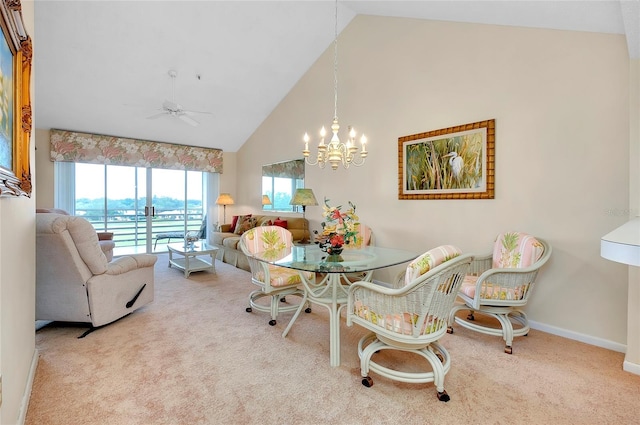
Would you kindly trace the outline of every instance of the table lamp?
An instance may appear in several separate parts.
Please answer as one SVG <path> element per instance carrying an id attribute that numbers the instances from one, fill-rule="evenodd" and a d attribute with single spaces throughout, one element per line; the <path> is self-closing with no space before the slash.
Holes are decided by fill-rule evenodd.
<path id="1" fill-rule="evenodd" d="M 262 198 L 262 205 L 272 205 L 272 203 L 268 195 L 263 195 Z"/>
<path id="2" fill-rule="evenodd" d="M 301 205 L 303 212 L 303 216 L 305 227 L 304 226 L 305 233 L 303 239 L 299 242 L 303 244 L 307 244 L 310 242 L 307 238 L 306 218 L 305 214 L 306 206 L 317 206 L 318 204 L 313 192 L 311 189 L 299 188 L 295 192 L 290 202 L 290 205 Z"/>
<path id="3" fill-rule="evenodd" d="M 223 205 L 223 223 L 227 224 L 226 223 L 226 206 L 234 204 L 234 200 L 233 199 L 229 193 L 221 193 L 218 197 L 216 201 L 217 206 L 218 205 Z"/>

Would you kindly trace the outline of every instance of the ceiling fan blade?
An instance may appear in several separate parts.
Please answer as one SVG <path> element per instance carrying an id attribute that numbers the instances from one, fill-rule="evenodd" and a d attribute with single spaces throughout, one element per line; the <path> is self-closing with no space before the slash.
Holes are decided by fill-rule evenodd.
<path id="1" fill-rule="evenodd" d="M 179 113 L 178 118 L 191 125 L 194 126 L 194 127 L 199 125 L 199 122 L 190 117 L 186 114 L 180 114 Z"/>
<path id="2" fill-rule="evenodd" d="M 156 119 L 162 116 L 167 115 L 167 112 L 161 112 L 147 117 L 147 119 Z"/>
<path id="3" fill-rule="evenodd" d="M 213 113 L 212 112 L 204 111 L 199 111 L 187 110 L 183 110 L 184 113 L 189 114 L 200 114 L 213 115 Z"/>

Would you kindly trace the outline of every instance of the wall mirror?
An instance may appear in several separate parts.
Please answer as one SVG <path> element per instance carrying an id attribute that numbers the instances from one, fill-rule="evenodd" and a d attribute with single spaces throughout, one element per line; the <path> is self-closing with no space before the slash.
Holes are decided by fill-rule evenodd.
<path id="1" fill-rule="evenodd" d="M 304 187 L 304 159 L 293 160 L 270 164 L 263 165 L 262 170 L 262 210 L 269 211 L 294 212 L 296 207 L 289 204 L 296 189 Z"/>

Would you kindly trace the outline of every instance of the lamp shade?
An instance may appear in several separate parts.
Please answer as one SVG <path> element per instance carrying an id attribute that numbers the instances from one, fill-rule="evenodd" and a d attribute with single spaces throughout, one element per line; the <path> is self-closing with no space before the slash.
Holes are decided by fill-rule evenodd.
<path id="1" fill-rule="evenodd" d="M 262 205 L 271 205 L 272 203 L 268 195 L 263 195 L 262 198 Z"/>
<path id="2" fill-rule="evenodd" d="M 290 202 L 290 205 L 313 206 L 318 205 L 317 201 L 312 190 L 304 188 L 298 188 L 295 192 Z"/>
<path id="3" fill-rule="evenodd" d="M 230 205 L 234 204 L 234 200 L 233 199 L 229 193 L 221 193 L 218 197 L 216 201 L 217 206 L 218 205 Z"/>

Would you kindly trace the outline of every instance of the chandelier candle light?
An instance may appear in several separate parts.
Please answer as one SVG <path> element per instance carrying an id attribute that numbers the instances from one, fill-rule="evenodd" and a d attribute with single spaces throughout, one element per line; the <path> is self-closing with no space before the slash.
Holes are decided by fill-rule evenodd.
<path id="1" fill-rule="evenodd" d="M 364 164 L 368 152 L 366 148 L 367 137 L 363 134 L 360 139 L 361 146 L 360 157 L 360 161 L 357 161 L 356 153 L 359 151 L 356 145 L 356 130 L 350 126 L 348 128 L 348 135 L 346 144 L 341 142 L 338 135 L 340 127 L 338 120 L 337 107 L 338 99 L 337 66 L 338 38 L 338 20 L 337 16 L 338 6 L 336 0 L 335 5 L 335 26 L 334 49 L 334 116 L 331 128 L 333 134 L 328 145 L 325 144 L 326 130 L 324 126 L 320 129 L 320 142 L 318 145 L 317 159 L 313 162 L 309 159 L 310 154 L 309 147 L 310 136 L 306 132 L 303 138 L 305 145 L 303 155 L 307 164 L 312 165 L 317 165 L 323 169 L 327 163 L 330 163 L 332 169 L 336 170 L 341 163 L 345 169 L 351 165 L 360 166 Z"/>

